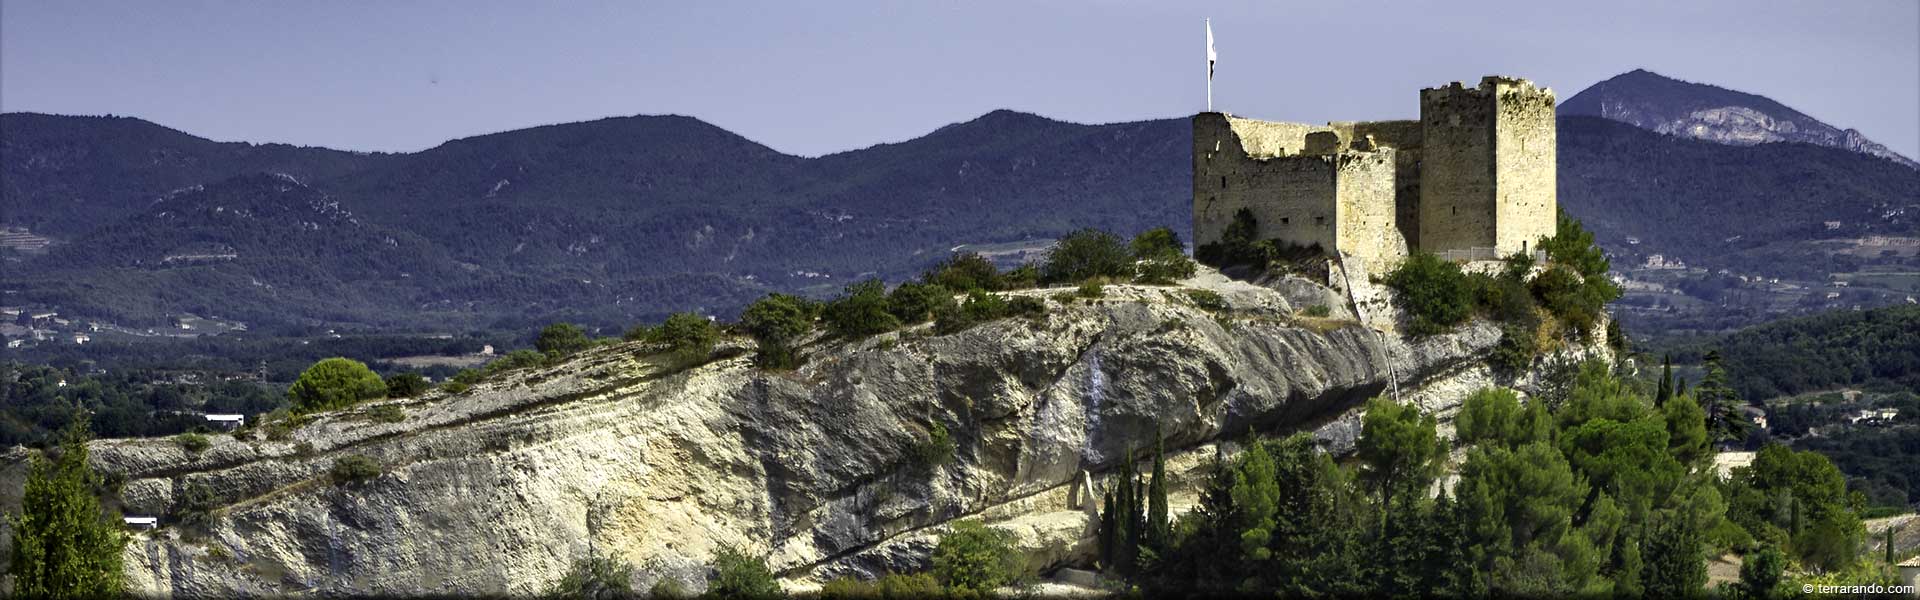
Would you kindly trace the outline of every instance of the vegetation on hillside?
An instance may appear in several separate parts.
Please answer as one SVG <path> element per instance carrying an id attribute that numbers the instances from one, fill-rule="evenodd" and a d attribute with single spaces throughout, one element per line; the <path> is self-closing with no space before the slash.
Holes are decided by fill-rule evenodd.
<path id="1" fill-rule="evenodd" d="M 19 597 L 90 598 L 118 596 L 123 588 L 122 549 L 127 542 L 120 521 L 102 507 L 95 496 L 105 490 L 106 484 L 87 463 L 89 433 L 84 419 L 77 419 L 66 427 L 56 454 L 51 457 L 33 456 L 22 493 L 20 512 L 10 518 L 11 542 L 8 574 L 12 577 L 11 593 Z"/>
<path id="2" fill-rule="evenodd" d="M 1169 593 L 1403 595 L 1608 595 L 1693 596 L 1705 592 L 1707 556 L 1729 550 L 1764 556 L 1781 549 L 1796 577 L 1858 569 L 1853 544 L 1859 540 L 1860 519 L 1837 471 L 1819 455 L 1770 445 L 1755 463 L 1724 482 L 1712 476 L 1706 445 L 1706 416 L 1683 394 L 1658 407 L 1647 392 L 1613 376 L 1603 364 L 1584 365 L 1562 396 L 1521 401 L 1509 390 L 1487 389 L 1468 397 L 1456 422 L 1459 481 L 1437 496 L 1430 491 L 1449 455 L 1430 415 L 1380 399 L 1368 405 L 1355 464 L 1343 465 L 1319 449 L 1310 434 L 1251 443 L 1245 452 L 1213 466 L 1198 509 L 1170 522 L 1128 505 L 1130 500 L 1109 501 L 1101 533 L 1109 568 L 1148 590 Z M 1141 488 L 1124 462 L 1116 493 Z M 1169 530 L 1163 542 L 1130 531 Z M 1752 576 L 1763 585 L 1769 574 L 1761 570 Z"/>

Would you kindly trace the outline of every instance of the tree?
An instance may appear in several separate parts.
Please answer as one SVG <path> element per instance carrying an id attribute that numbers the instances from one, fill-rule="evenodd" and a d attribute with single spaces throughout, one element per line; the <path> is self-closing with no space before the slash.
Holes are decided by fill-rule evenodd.
<path id="1" fill-rule="evenodd" d="M 1146 525 L 1146 544 L 1157 553 L 1166 550 L 1170 530 L 1167 479 L 1163 438 L 1156 432 L 1152 469 L 1152 477 L 1148 490 Z"/>
<path id="2" fill-rule="evenodd" d="M 680 312 L 672 314 L 658 326 L 650 330 L 646 336 L 647 341 L 667 345 L 669 353 L 676 362 L 689 363 L 703 360 L 710 356 L 720 337 L 719 330 L 710 319 L 692 312 Z"/>
<path id="3" fill-rule="evenodd" d="M 1703 552 L 1700 532 L 1671 514 L 1669 518 L 1659 519 L 1646 530 L 1647 534 L 1643 542 L 1645 561 L 1641 576 L 1641 588 L 1648 597 L 1661 598 L 1681 598 L 1702 596 L 1707 582 L 1706 558 Z"/>
<path id="4" fill-rule="evenodd" d="M 1693 465 L 1705 460 L 1711 455 L 1711 441 L 1706 424 L 1706 412 L 1689 396 L 1677 396 L 1666 402 L 1661 408 L 1666 420 L 1669 439 L 1668 445 L 1675 458 L 1685 465 Z"/>
<path id="5" fill-rule="evenodd" d="M 839 336 L 851 338 L 858 338 L 891 331 L 900 327 L 902 321 L 888 311 L 889 306 L 884 283 L 878 279 L 870 279 L 847 286 L 842 295 L 826 304 L 823 313 L 823 319 L 830 331 Z"/>
<path id="6" fill-rule="evenodd" d="M 1177 233 L 1167 227 L 1158 227 L 1141 233 L 1132 240 L 1129 245 L 1132 252 L 1136 258 L 1143 259 L 1172 255 L 1180 255 L 1184 253 L 1185 246 L 1181 241 Z"/>
<path id="7" fill-rule="evenodd" d="M 941 310 L 955 307 L 956 303 L 953 292 L 938 284 L 907 282 L 896 287 L 887 297 L 887 311 L 904 324 L 914 324 L 926 322 L 931 319 Z"/>
<path id="8" fill-rule="evenodd" d="M 1006 531 L 989 527 L 977 521 L 963 520 L 954 523 L 949 531 L 941 536 L 932 554 L 933 574 L 947 589 L 966 593 L 984 595 L 999 587 L 1012 583 L 1022 576 L 1022 558 L 1013 548 L 1014 535 Z"/>
<path id="9" fill-rule="evenodd" d="M 1162 285 L 1193 276 L 1195 269 L 1195 262 L 1184 254 L 1184 246 L 1175 232 L 1165 226 L 1143 232 L 1134 238 L 1129 246 L 1136 261 L 1137 281 L 1144 284 Z"/>
<path id="10" fill-rule="evenodd" d="M 782 588 L 763 559 L 749 555 L 733 546 L 723 544 L 717 549 L 713 561 L 713 572 L 710 578 L 708 593 L 712 597 L 733 600 L 763 600 L 784 596 Z"/>
<path id="11" fill-rule="evenodd" d="M 758 363 L 764 368 L 792 368 L 799 364 L 796 346 L 799 339 L 811 331 L 818 312 L 814 304 L 800 297 L 776 293 L 765 296 L 748 307 L 742 314 L 741 323 L 759 344 Z"/>
<path id="12" fill-rule="evenodd" d="M 1129 250 L 1119 238 L 1110 233 L 1095 229 L 1081 229 L 1059 239 L 1041 267 L 1041 279 L 1047 283 L 1074 283 L 1097 277 L 1128 279 L 1134 275 L 1133 262 Z"/>
<path id="13" fill-rule="evenodd" d="M 1772 545 L 1766 545 L 1746 555 L 1740 570 L 1740 587 L 1747 598 L 1766 598 L 1772 596 L 1782 578 L 1786 560 L 1778 548 Z"/>
<path id="14" fill-rule="evenodd" d="M 563 356 L 570 355 L 590 347 L 592 342 L 583 329 L 571 323 L 554 323 L 542 329 L 536 340 L 535 346 L 538 351 L 544 354 Z"/>
<path id="15" fill-rule="evenodd" d="M 1666 402 L 1672 398 L 1674 393 L 1674 383 L 1672 371 L 1672 361 L 1671 354 L 1665 354 L 1663 361 L 1663 372 L 1655 398 L 1655 407 L 1663 407 Z"/>
<path id="16" fill-rule="evenodd" d="M 1380 500 L 1381 519 L 1383 530 L 1396 492 L 1419 493 L 1430 485 L 1440 466 L 1439 459 L 1445 455 L 1444 443 L 1437 437 L 1437 419 L 1411 404 L 1401 404 L 1383 397 L 1377 397 L 1367 403 L 1360 437 L 1357 443 L 1357 453 L 1364 466 L 1361 478 L 1372 483 Z"/>
<path id="17" fill-rule="evenodd" d="M 1539 241 L 1539 248 L 1547 253 L 1552 262 L 1572 267 L 1581 275 L 1589 277 L 1601 277 L 1609 270 L 1610 264 L 1603 249 L 1596 244 L 1592 233 L 1584 229 L 1580 221 L 1569 216 L 1562 209 L 1557 218 L 1556 235 Z"/>
<path id="18" fill-rule="evenodd" d="M 20 597 L 87 598 L 118 596 L 122 590 L 122 551 L 127 541 L 118 520 L 104 510 L 94 494 L 101 481 L 88 465 L 86 443 L 89 437 L 85 416 L 74 418 L 63 433 L 58 454 L 50 460 L 36 455 L 32 460 L 21 498 L 21 512 L 11 520 L 12 548 L 9 570 L 14 579 L 13 594 Z"/>
<path id="19" fill-rule="evenodd" d="M 975 252 L 965 252 L 952 255 L 936 264 L 922 275 L 922 280 L 925 284 L 936 285 L 955 292 L 964 293 L 975 291 L 996 291 L 1004 288 L 1001 274 L 990 260 Z"/>
<path id="20" fill-rule="evenodd" d="M 416 372 L 409 371 L 395 374 L 386 378 L 386 396 L 394 398 L 408 398 L 415 397 L 423 393 L 431 387 L 423 376 Z"/>
<path id="21" fill-rule="evenodd" d="M 1722 363 L 1722 356 L 1718 350 L 1711 350 L 1705 357 L 1705 374 L 1694 395 L 1706 413 L 1709 433 L 1715 441 L 1744 439 L 1744 427 L 1736 411 L 1741 402 L 1737 394 L 1729 385 L 1727 373 Z"/>
<path id="22" fill-rule="evenodd" d="M 307 413 L 348 406 L 364 401 L 383 397 L 387 391 L 387 383 L 361 362 L 346 358 L 337 357 L 320 360 L 303 372 L 288 391 L 288 397 L 297 412 Z"/>

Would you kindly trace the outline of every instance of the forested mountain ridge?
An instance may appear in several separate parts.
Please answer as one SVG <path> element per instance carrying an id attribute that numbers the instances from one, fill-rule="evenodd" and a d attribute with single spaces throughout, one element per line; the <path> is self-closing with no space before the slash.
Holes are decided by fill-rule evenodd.
<path id="1" fill-rule="evenodd" d="M 1561 206 L 1588 226 L 1611 252 L 1638 254 L 1663 253 L 1710 266 L 1759 269 L 1797 266 L 1780 260 L 1742 254 L 1781 241 L 1885 235 L 1913 235 L 1920 227 L 1920 174 L 1890 162 L 1861 157 L 1858 153 L 1808 144 L 1770 144 L 1730 146 L 1665 135 L 1596 117 L 1561 117 L 1559 123 L 1559 194 Z"/>
<path id="2" fill-rule="evenodd" d="M 332 178 L 383 163 L 393 155 L 285 145 L 211 141 L 136 118 L 108 116 L 72 116 L 31 113 L 0 113 L 0 222 L 59 237 L 76 237 L 97 226 L 130 216 L 171 191 L 258 171 L 284 173 L 306 182 Z"/>

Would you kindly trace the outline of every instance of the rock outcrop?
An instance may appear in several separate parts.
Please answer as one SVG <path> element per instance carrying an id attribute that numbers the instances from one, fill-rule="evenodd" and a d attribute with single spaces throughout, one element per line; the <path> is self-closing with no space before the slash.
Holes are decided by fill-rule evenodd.
<path id="1" fill-rule="evenodd" d="M 524 594 L 545 590 L 578 558 L 611 557 L 632 565 L 639 590 L 666 576 L 700 589 L 707 559 L 720 543 L 766 554 L 773 568 L 794 582 L 921 567 L 943 524 L 972 516 L 1017 532 L 1034 568 L 1088 564 L 1092 553 L 1091 489 L 1129 448 L 1145 448 L 1162 434 L 1171 455 L 1176 501 L 1187 502 L 1209 459 L 1249 435 L 1316 430 L 1332 447 L 1350 445 L 1358 424 L 1351 408 L 1389 388 L 1445 414 L 1470 388 L 1494 381 L 1482 359 L 1500 338 L 1496 326 L 1475 322 L 1446 335 L 1411 341 L 1340 318 L 1298 317 L 1289 294 L 1206 275 L 1230 309 L 1201 309 L 1181 287 L 1108 286 L 1104 299 L 1063 301 L 1046 291 L 1016 292 L 1048 298 L 1045 317 L 997 321 L 951 335 L 934 335 L 925 326 L 851 342 L 818 340 L 808 345 L 806 366 L 786 373 L 755 369 L 744 341 L 732 341 L 705 364 L 673 369 L 632 343 L 595 348 L 554 367 L 510 372 L 463 393 L 387 402 L 405 411 L 402 423 L 375 422 L 366 407 L 324 414 L 274 440 L 257 428 L 247 440 L 215 434 L 213 447 L 193 454 L 168 439 L 102 440 L 93 444 L 95 466 L 123 480 L 119 501 L 128 514 L 164 515 L 162 529 L 137 534 L 126 555 L 130 589 L 144 593 L 220 596 L 287 593 Z M 337 483 L 328 475 L 335 461 L 356 454 L 383 464 L 382 475 L 359 483 Z M 931 431 L 936 424 L 951 434 L 952 457 L 927 459 Z M 23 453 L 15 451 L 3 475 L 16 490 Z"/>

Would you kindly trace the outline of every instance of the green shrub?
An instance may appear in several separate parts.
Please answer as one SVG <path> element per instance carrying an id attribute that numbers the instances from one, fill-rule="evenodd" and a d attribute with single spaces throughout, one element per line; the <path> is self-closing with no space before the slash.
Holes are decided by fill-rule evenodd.
<path id="1" fill-rule="evenodd" d="M 662 577 L 649 589 L 648 598 L 655 600 L 674 600 L 689 599 L 694 597 L 679 580 L 669 577 Z"/>
<path id="2" fill-rule="evenodd" d="M 543 353 L 525 349 L 518 349 L 510 352 L 500 358 L 486 364 L 482 374 L 487 375 L 520 369 L 540 367 L 548 364 L 553 357 Z"/>
<path id="3" fill-rule="evenodd" d="M 1109 233 L 1095 229 L 1082 229 L 1059 239 L 1040 268 L 1041 280 L 1047 283 L 1074 283 L 1097 277 L 1120 279 L 1130 279 L 1134 274 L 1132 255 L 1119 238 Z"/>
<path id="4" fill-rule="evenodd" d="M 416 372 L 400 372 L 386 378 L 387 397 L 396 398 L 408 398 L 417 397 L 431 387 L 424 377 Z"/>
<path id="5" fill-rule="evenodd" d="M 1173 230 L 1166 227 L 1160 227 L 1145 231 L 1135 237 L 1129 244 L 1130 250 L 1137 259 L 1146 259 L 1174 255 L 1184 255 L 1185 246 Z"/>
<path id="6" fill-rule="evenodd" d="M 336 357 L 321 360 L 305 370 L 288 390 L 288 398 L 297 412 L 313 412 L 352 405 L 362 401 L 381 398 L 387 391 L 386 382 L 364 364 L 354 360 Z"/>
<path id="7" fill-rule="evenodd" d="M 182 486 L 179 498 L 175 502 L 174 518 L 183 525 L 190 527 L 197 527 L 207 523 L 211 514 L 221 503 L 220 497 L 205 483 L 198 481 L 192 481 Z"/>
<path id="8" fill-rule="evenodd" d="M 887 297 L 887 311 L 903 324 L 915 324 L 929 321 L 941 307 L 955 304 L 953 293 L 942 285 L 912 282 L 906 282 L 896 287 Z"/>
<path id="9" fill-rule="evenodd" d="M 1197 270 L 1194 261 L 1182 255 L 1170 255 L 1142 260 L 1136 266 L 1138 274 L 1135 280 L 1138 283 L 1150 285 L 1168 285 L 1180 280 L 1192 277 Z"/>
<path id="10" fill-rule="evenodd" d="M 926 573 L 910 574 L 888 574 L 875 581 L 869 582 L 849 577 L 838 578 L 827 582 L 822 588 L 820 597 L 824 600 L 916 600 L 924 598 L 938 598 L 946 596 L 945 591 L 931 575 Z"/>
<path id="11" fill-rule="evenodd" d="M 1076 301 L 1078 297 L 1073 292 L 1060 292 L 1049 295 L 1049 298 L 1055 302 L 1064 305 L 1069 305 Z"/>
<path id="12" fill-rule="evenodd" d="M 1395 302 L 1411 316 L 1410 333 L 1421 336 L 1443 333 L 1466 320 L 1470 316 L 1475 304 L 1469 281 L 1458 265 L 1430 253 L 1418 252 L 1409 257 L 1386 278 L 1386 284 L 1396 292 Z"/>
<path id="13" fill-rule="evenodd" d="M 827 303 L 824 307 L 822 318 L 830 332 L 838 336 L 850 338 L 859 338 L 891 331 L 900 328 L 901 320 L 889 312 L 889 304 L 884 283 L 876 278 L 846 286 L 842 295 Z"/>
<path id="14" fill-rule="evenodd" d="M 1325 318 L 1330 316 L 1331 312 L 1328 306 L 1322 304 L 1318 304 L 1307 307 L 1303 312 L 1305 316 L 1317 318 Z"/>
<path id="15" fill-rule="evenodd" d="M 951 462 L 957 450 L 957 446 L 945 426 L 937 421 L 928 425 L 928 435 L 926 439 L 916 443 L 912 451 L 915 464 L 923 470 L 928 470 Z"/>
<path id="16" fill-rule="evenodd" d="M 1003 274 L 1001 280 L 1001 290 L 1027 289 L 1040 286 L 1041 272 L 1039 267 L 1032 263 L 1025 263 Z"/>
<path id="17" fill-rule="evenodd" d="M 719 330 L 710 319 L 694 313 L 681 312 L 672 314 L 658 326 L 648 330 L 644 339 L 649 342 L 667 345 L 669 353 L 676 362 L 689 363 L 705 360 L 711 354 L 720 337 Z"/>
<path id="18" fill-rule="evenodd" d="M 1138 262 L 1135 267 L 1137 274 L 1136 281 L 1143 284 L 1156 285 L 1165 285 L 1181 279 L 1192 277 L 1196 269 L 1194 261 L 1184 255 L 1184 247 L 1177 235 L 1169 228 L 1161 227 L 1144 232 L 1134 238 L 1129 247 L 1133 255 Z"/>
<path id="19" fill-rule="evenodd" d="M 1089 281 L 1082 282 L 1077 288 L 1075 294 L 1083 298 L 1091 299 L 1103 297 L 1105 293 L 1103 284 L 1097 281 Z"/>
<path id="20" fill-rule="evenodd" d="M 189 432 L 177 435 L 173 438 L 181 447 L 191 453 L 199 453 L 209 448 L 212 444 L 206 436 L 196 433 Z"/>
<path id="21" fill-rule="evenodd" d="M 348 455 L 335 460 L 329 473 L 335 483 L 351 483 L 367 481 L 379 477 L 383 472 L 383 467 L 376 459 L 362 455 Z"/>
<path id="22" fill-rule="evenodd" d="M 1515 324 L 1503 324 L 1501 327 L 1502 337 L 1493 350 L 1489 360 L 1494 368 L 1503 373 L 1518 373 L 1530 366 L 1538 351 L 1533 329 Z"/>
<path id="23" fill-rule="evenodd" d="M 967 252 L 952 255 L 936 264 L 922 275 L 923 283 L 941 286 L 949 290 L 965 293 L 978 290 L 991 291 L 1002 289 L 1003 285 L 1002 276 L 990 260 L 977 253 Z"/>
<path id="24" fill-rule="evenodd" d="M 574 561 L 570 569 L 546 596 L 552 598 L 610 599 L 628 598 L 632 596 L 630 568 L 612 559 L 604 558 L 587 558 Z"/>
<path id="25" fill-rule="evenodd" d="M 404 421 L 406 417 L 404 412 L 399 406 L 392 404 L 385 404 L 372 408 L 368 413 L 368 418 L 373 421 L 379 423 L 398 423 Z"/>
<path id="26" fill-rule="evenodd" d="M 450 381 L 441 386 L 449 395 L 457 395 L 462 394 L 469 390 L 471 386 L 469 383 L 457 381 Z"/>
<path id="27" fill-rule="evenodd" d="M 741 324 L 760 345 L 756 361 L 762 368 L 783 369 L 797 367 L 800 361 L 797 351 L 798 341 L 811 331 L 820 310 L 815 303 L 796 296 L 775 293 L 768 295 L 753 303 L 742 313 Z"/>
<path id="28" fill-rule="evenodd" d="M 1007 316 L 1016 317 L 1036 317 L 1043 316 L 1046 312 L 1046 304 L 1040 298 L 1022 295 L 1009 298 L 1006 304 Z"/>
<path id="29" fill-rule="evenodd" d="M 954 523 L 949 531 L 941 536 L 932 555 L 934 577 L 945 587 L 957 592 L 977 594 L 986 594 L 999 587 L 1012 583 L 1021 577 L 1022 559 L 1013 549 L 1014 534 L 1003 530 L 992 528 L 971 519 Z"/>
<path id="30" fill-rule="evenodd" d="M 1603 313 L 1605 304 L 1609 299 L 1604 291 L 1612 285 L 1600 278 L 1601 285 L 1592 285 L 1576 272 L 1569 268 L 1556 266 L 1540 274 L 1529 285 L 1534 296 L 1546 310 L 1571 328 L 1585 335 L 1590 334 Z"/>
<path id="31" fill-rule="evenodd" d="M 1210 312 L 1224 311 L 1229 308 L 1223 297 L 1219 294 L 1211 290 L 1199 289 L 1187 290 L 1187 296 L 1197 307 Z"/>
<path id="32" fill-rule="evenodd" d="M 592 341 L 581 327 L 570 323 L 556 323 L 543 328 L 536 340 L 535 346 L 539 353 L 566 356 L 586 349 L 592 345 Z"/>
<path id="33" fill-rule="evenodd" d="M 772 572 L 761 558 L 751 556 L 729 545 L 722 545 L 715 554 L 713 566 L 714 571 L 709 584 L 708 595 L 716 598 L 731 599 L 764 599 L 780 597 L 783 592 Z"/>

